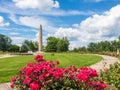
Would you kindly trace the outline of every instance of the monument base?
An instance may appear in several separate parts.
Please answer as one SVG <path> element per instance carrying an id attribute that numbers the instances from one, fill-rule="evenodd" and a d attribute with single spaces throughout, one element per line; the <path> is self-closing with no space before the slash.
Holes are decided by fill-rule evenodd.
<path id="1" fill-rule="evenodd" d="M 41 51 L 37 51 L 36 54 L 43 54 L 45 52 Z"/>

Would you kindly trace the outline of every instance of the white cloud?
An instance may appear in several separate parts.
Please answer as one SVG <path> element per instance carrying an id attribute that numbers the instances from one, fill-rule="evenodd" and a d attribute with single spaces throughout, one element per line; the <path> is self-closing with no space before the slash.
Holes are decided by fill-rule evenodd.
<path id="1" fill-rule="evenodd" d="M 59 8 L 59 2 L 54 0 L 12 0 L 15 4 L 17 7 L 24 9 L 32 8 L 33 9 L 39 8 L 41 10 L 49 10 L 53 8 Z"/>
<path id="2" fill-rule="evenodd" d="M 57 16 L 70 16 L 68 15 L 72 16 L 79 15 L 83 15 L 87 16 L 92 15 L 98 12 L 91 11 L 87 10 L 89 11 L 75 10 L 62 10 L 59 8 L 60 9 L 56 9 L 46 10 L 48 11 L 44 10 L 32 9 L 25 9 L 17 8 L 13 3 L 9 3 L 8 5 L 8 3 L 4 3 L 3 7 L 1 4 L 2 7 L 0 7 L 0 12 L 5 13 L 7 13 L 11 15 L 17 15 L 28 16 L 32 16 L 36 15 L 36 16 L 40 15 L 44 15 Z"/>
<path id="3" fill-rule="evenodd" d="M 86 37 L 87 41 L 96 40 L 94 41 L 103 40 L 110 40 L 114 38 L 112 37 L 117 37 L 119 35 L 120 31 L 119 28 L 120 30 L 120 12 L 118 12 L 120 9 L 120 5 L 118 5 L 114 7 L 109 10 L 110 11 L 105 12 L 101 15 L 94 15 L 91 17 L 89 17 L 80 23 L 80 27 L 79 29 L 84 31 L 85 39 Z"/>
<path id="4" fill-rule="evenodd" d="M 54 36 L 61 37 L 67 36 L 69 38 L 71 45 L 70 43 L 70 48 L 78 47 L 84 45 L 86 46 L 88 43 L 93 42 L 98 42 L 104 40 L 102 41 L 106 40 L 110 41 L 112 40 L 116 40 L 118 37 L 120 33 L 120 12 L 118 12 L 120 9 L 120 5 L 118 5 L 114 7 L 100 15 L 98 14 L 92 15 L 94 16 L 89 17 L 84 20 L 79 24 L 73 24 L 74 28 L 62 28 L 62 27 L 57 30 L 57 32 L 55 32 Z"/>
<path id="5" fill-rule="evenodd" d="M 8 23 L 4 22 L 4 19 L 1 15 L 0 18 L 0 26 L 9 26 L 11 24 L 7 22 Z"/>
<path id="6" fill-rule="evenodd" d="M 68 28 L 63 28 L 61 27 L 57 29 L 57 32 L 55 32 L 54 36 L 59 37 L 67 37 L 71 40 L 76 40 L 78 36 L 79 38 L 80 36 L 80 31 L 76 30 L 78 29 Z"/>
<path id="7" fill-rule="evenodd" d="M 21 37 L 9 37 L 12 39 L 12 43 L 15 44 L 16 44 L 21 46 L 22 42 L 27 38 Z"/>
<path id="8" fill-rule="evenodd" d="M 11 36 L 10 38 L 12 39 L 12 43 L 15 44 L 19 45 L 20 46 L 21 46 L 23 41 L 26 40 L 31 40 L 35 41 L 36 40 L 36 36 L 35 38 L 26 37 L 20 36 Z"/>
<path id="9" fill-rule="evenodd" d="M 10 35 L 19 35 L 20 33 L 15 32 L 11 32 Z"/>
<path id="10" fill-rule="evenodd" d="M 47 32 L 53 32 L 57 29 L 53 26 L 52 22 L 51 22 L 48 20 L 42 17 L 26 16 L 24 16 L 18 17 L 18 18 L 14 16 L 10 16 L 10 19 L 16 23 L 17 24 L 18 24 L 30 27 L 35 28 L 37 28 L 38 29 L 41 23 L 41 25 L 42 25 L 44 30 Z"/>

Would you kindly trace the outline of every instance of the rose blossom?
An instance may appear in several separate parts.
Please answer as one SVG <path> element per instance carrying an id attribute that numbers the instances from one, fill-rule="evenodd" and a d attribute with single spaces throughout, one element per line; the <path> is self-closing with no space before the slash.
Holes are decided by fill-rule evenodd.
<path id="1" fill-rule="evenodd" d="M 39 90 L 40 84 L 36 83 L 38 82 L 34 82 L 30 84 L 30 90 Z"/>
<path id="2" fill-rule="evenodd" d="M 16 78 L 11 78 L 11 82 L 16 82 Z"/>
<path id="3" fill-rule="evenodd" d="M 36 55 L 34 59 L 37 61 L 41 61 L 44 60 L 42 55 Z"/>
<path id="4" fill-rule="evenodd" d="M 14 84 L 11 84 L 10 87 L 13 88 L 14 88 Z"/>

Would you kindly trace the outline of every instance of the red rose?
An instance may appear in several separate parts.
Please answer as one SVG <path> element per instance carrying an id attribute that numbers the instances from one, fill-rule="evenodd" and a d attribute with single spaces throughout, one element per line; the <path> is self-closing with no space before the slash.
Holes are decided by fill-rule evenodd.
<path id="1" fill-rule="evenodd" d="M 77 77 L 78 79 L 84 81 L 85 83 L 88 79 L 88 75 L 85 73 L 81 73 L 77 75 Z"/>
<path id="2" fill-rule="evenodd" d="M 11 82 L 16 82 L 16 78 L 11 78 Z"/>
<path id="3" fill-rule="evenodd" d="M 40 85 L 36 82 L 34 82 L 30 84 L 30 90 L 39 90 Z"/>
<path id="4" fill-rule="evenodd" d="M 26 78 L 23 82 L 23 84 L 28 84 L 29 86 L 29 84 L 32 80 L 32 78 Z"/>
<path id="5" fill-rule="evenodd" d="M 10 87 L 13 88 L 14 88 L 14 84 L 11 84 Z"/>
<path id="6" fill-rule="evenodd" d="M 36 55 L 34 59 L 37 61 L 41 61 L 44 60 L 42 55 Z"/>
<path id="7" fill-rule="evenodd" d="M 59 64 L 61 63 L 58 61 L 56 61 L 57 66 Z"/>
<path id="8" fill-rule="evenodd" d="M 106 88 L 106 85 L 105 84 L 101 84 L 100 87 L 102 88 Z"/>

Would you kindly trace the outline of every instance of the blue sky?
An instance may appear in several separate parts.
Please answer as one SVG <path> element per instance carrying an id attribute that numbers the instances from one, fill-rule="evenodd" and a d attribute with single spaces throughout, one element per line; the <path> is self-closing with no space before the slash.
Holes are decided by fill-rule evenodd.
<path id="1" fill-rule="evenodd" d="M 30 40 L 37 41 L 37 38 L 39 26 L 41 23 L 43 27 L 43 41 L 45 46 L 46 44 L 46 38 L 50 36 L 53 36 L 61 38 L 67 36 L 70 42 L 70 49 L 75 48 L 73 47 L 78 47 L 86 45 L 91 42 L 98 42 L 103 40 L 107 40 L 111 41 L 112 40 L 116 40 L 120 34 L 120 0 L 0 0 L 0 34 L 3 34 L 9 36 L 12 40 L 14 45 L 15 44 L 19 45 L 23 42 L 22 41 L 26 39 Z"/>

